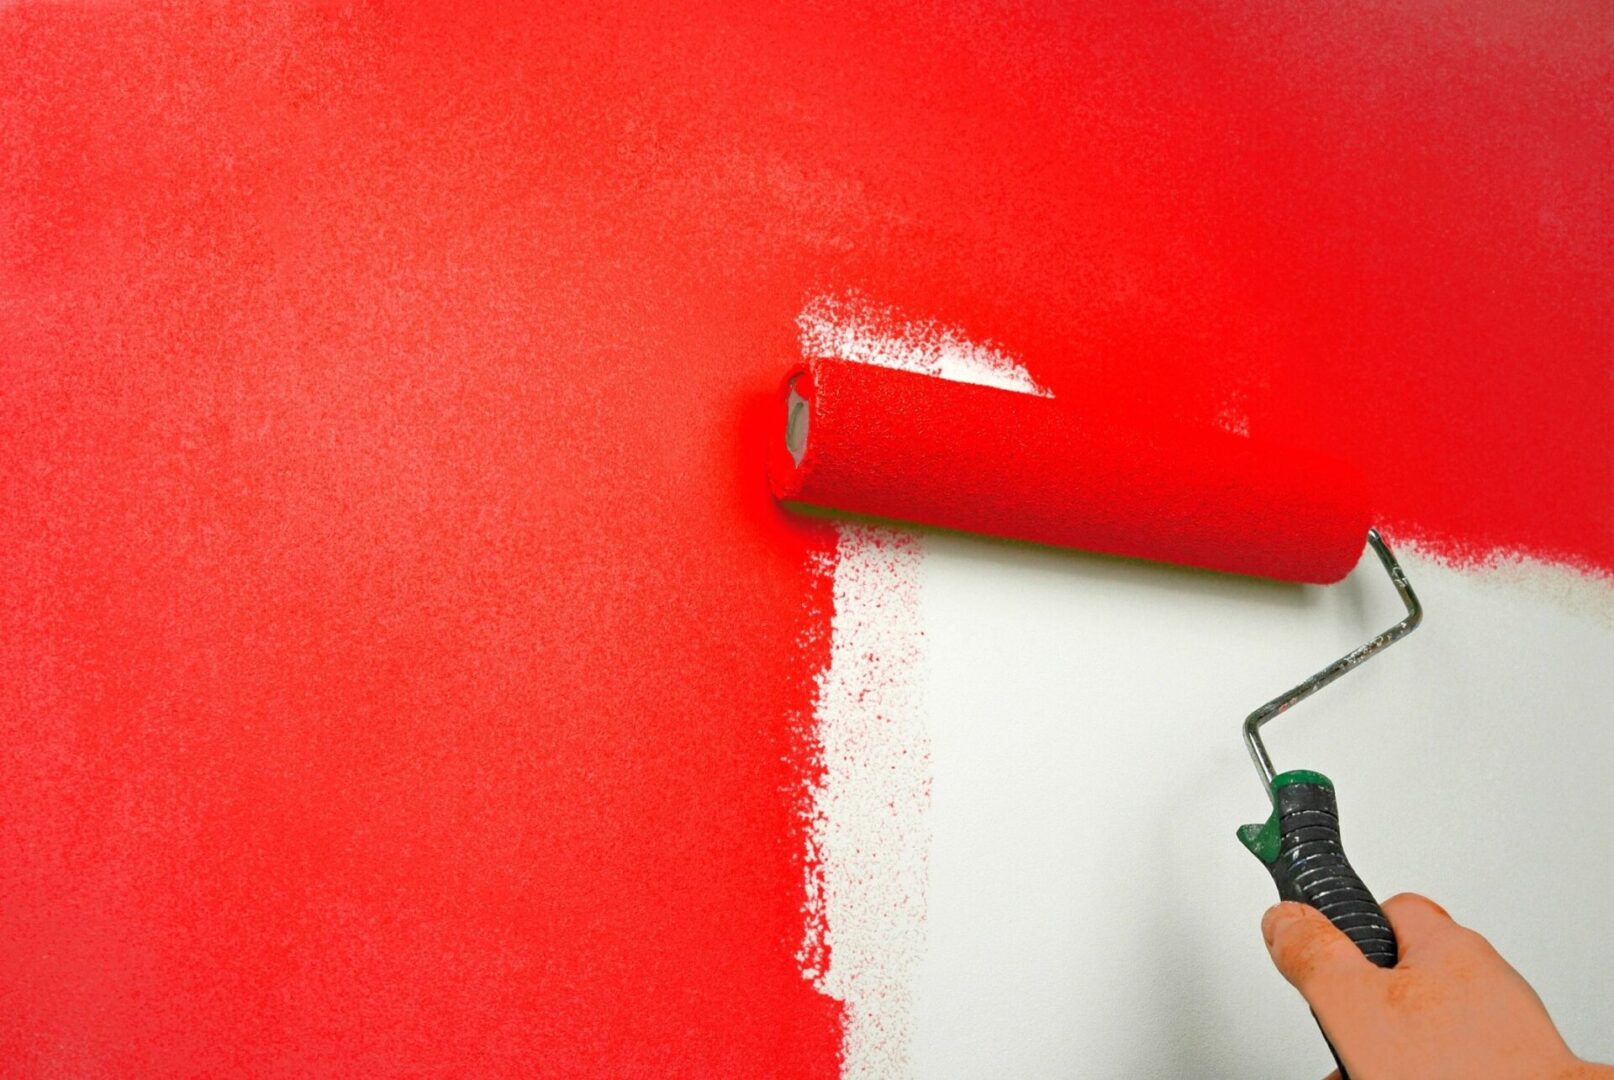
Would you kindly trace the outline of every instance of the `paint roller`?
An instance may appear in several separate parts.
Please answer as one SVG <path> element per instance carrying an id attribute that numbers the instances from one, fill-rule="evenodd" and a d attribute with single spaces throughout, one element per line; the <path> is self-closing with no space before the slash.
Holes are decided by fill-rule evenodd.
<path id="1" fill-rule="evenodd" d="M 1319 453 L 1267 445 L 1224 430 L 1162 423 L 1142 412 L 1064 400 L 824 357 L 795 367 L 780 385 L 785 437 L 772 436 L 767 468 L 773 493 L 781 502 L 967 532 L 1287 581 L 1326 584 L 1339 581 L 1356 566 L 1366 542 L 1387 572 L 1407 612 L 1402 621 L 1247 716 L 1242 735 L 1272 806 L 1267 820 L 1238 829 L 1238 838 L 1270 871 L 1281 898 L 1314 905 L 1380 967 L 1395 966 L 1398 951 L 1393 931 L 1374 897 L 1351 866 L 1342 846 L 1334 784 L 1312 770 L 1276 771 L 1260 735 L 1263 725 L 1408 634 L 1421 620 L 1421 607 L 1399 564 L 1371 523 L 1365 483 L 1350 465 Z"/>

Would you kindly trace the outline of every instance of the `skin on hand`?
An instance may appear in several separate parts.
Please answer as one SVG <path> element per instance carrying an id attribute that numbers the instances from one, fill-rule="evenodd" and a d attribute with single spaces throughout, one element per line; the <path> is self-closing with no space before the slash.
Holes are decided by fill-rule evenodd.
<path id="1" fill-rule="evenodd" d="M 1314 908 L 1294 902 L 1281 903 L 1267 911 L 1261 927 L 1275 965 L 1309 1003 L 1353 1080 L 1612 1080 L 1614 1069 L 1579 1061 L 1567 1047 L 1534 991 L 1482 936 L 1455 923 L 1442 907 L 1421 896 L 1403 893 L 1382 904 L 1399 942 L 1400 960 L 1394 969 L 1380 969 L 1368 961 L 1351 941 Z"/>

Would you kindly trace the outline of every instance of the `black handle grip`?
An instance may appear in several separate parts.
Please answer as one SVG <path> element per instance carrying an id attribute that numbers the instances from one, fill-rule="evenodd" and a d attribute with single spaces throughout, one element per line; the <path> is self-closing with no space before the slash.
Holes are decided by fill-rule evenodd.
<path id="1" fill-rule="evenodd" d="M 1371 963 L 1383 968 L 1395 967 L 1399 951 L 1393 930 L 1375 898 L 1350 865 L 1342 846 L 1336 795 L 1332 782 L 1322 775 L 1304 770 L 1281 774 L 1273 780 L 1274 811 L 1265 824 L 1246 825 L 1238 831 L 1241 841 L 1266 865 L 1277 886 L 1280 899 L 1305 903 L 1318 909 L 1356 944 Z M 1341 1080 L 1349 1080 L 1349 1074 L 1330 1041 Z"/>
<path id="2" fill-rule="evenodd" d="M 1278 786 L 1275 791 L 1279 839 L 1277 857 L 1268 866 L 1282 899 L 1304 902 L 1318 909 L 1378 967 L 1394 967 L 1399 956 L 1395 936 L 1379 904 L 1347 860 L 1341 841 L 1336 795 L 1332 784 L 1302 781 Z"/>

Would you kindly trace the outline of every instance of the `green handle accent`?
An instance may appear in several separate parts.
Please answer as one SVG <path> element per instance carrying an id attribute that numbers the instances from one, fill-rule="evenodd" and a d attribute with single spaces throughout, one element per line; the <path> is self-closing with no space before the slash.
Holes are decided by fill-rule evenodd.
<path id="1" fill-rule="evenodd" d="M 1253 823 L 1240 826 L 1237 831 L 1237 836 L 1241 843 L 1264 864 L 1270 867 L 1276 860 L 1279 853 L 1280 835 L 1276 810 L 1264 823 Z"/>
<path id="2" fill-rule="evenodd" d="M 1333 782 L 1321 773 L 1309 770 L 1292 770 L 1277 775 L 1270 786 L 1275 807 L 1266 822 L 1247 824 L 1239 827 L 1236 834 L 1241 843 L 1269 868 L 1275 863 L 1280 853 L 1281 833 L 1278 811 L 1276 805 L 1278 791 L 1287 786 L 1299 783 L 1312 784 L 1332 789 Z"/>
<path id="3" fill-rule="evenodd" d="M 1332 781 L 1324 775 L 1314 771 L 1301 769 L 1287 771 L 1276 776 L 1271 784 L 1274 794 L 1280 789 L 1290 785 L 1299 783 L 1314 784 L 1329 788 L 1334 788 Z"/>

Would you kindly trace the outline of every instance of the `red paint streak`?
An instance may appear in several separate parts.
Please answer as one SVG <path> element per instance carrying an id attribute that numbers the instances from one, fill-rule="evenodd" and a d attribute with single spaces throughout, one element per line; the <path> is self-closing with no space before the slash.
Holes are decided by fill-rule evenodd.
<path id="1" fill-rule="evenodd" d="M 1614 568 L 1609 381 L 1607 11 L 1463 6 L 1428 19 L 1370 10 L 1251 15 L 1232 5 L 1063 13 L 682 10 L 488 18 L 381 12 L 223 14 L 118 6 L 9 7 L 0 17 L 0 688 L 0 1054 L 17 1074 L 532 1072 L 569 1075 L 822 1076 L 835 1071 L 836 1014 L 794 971 L 802 890 L 791 756 L 815 664 L 807 555 L 823 543 L 776 516 L 755 464 L 740 466 L 745 404 L 774 383 L 806 290 L 847 288 L 1010 344 L 1060 399 L 1142 401 L 1168 418 L 1235 414 L 1253 433 L 1353 455 L 1369 470 L 1387 524 L 1455 551 L 1502 546 Z"/>

